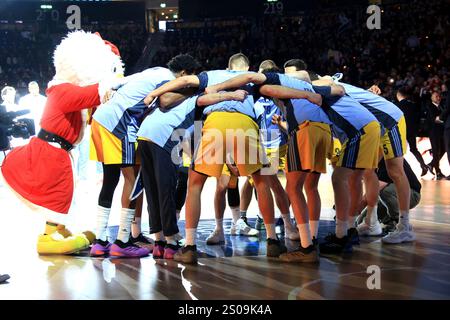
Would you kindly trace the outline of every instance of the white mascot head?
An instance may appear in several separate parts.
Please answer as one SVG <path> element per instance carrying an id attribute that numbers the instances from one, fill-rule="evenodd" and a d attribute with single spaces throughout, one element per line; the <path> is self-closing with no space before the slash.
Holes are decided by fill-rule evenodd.
<path id="1" fill-rule="evenodd" d="M 53 58 L 56 71 L 55 76 L 53 80 L 57 82 L 69 82 L 81 86 L 89 85 L 105 81 L 109 81 L 118 76 L 123 76 L 124 68 L 117 47 L 111 43 L 102 39 L 98 33 L 93 33 L 82 31 L 75 31 L 68 34 L 55 49 Z"/>

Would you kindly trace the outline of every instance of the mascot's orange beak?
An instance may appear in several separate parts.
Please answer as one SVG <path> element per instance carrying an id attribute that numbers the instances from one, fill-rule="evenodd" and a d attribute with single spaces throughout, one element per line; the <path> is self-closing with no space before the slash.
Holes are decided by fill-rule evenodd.
<path id="1" fill-rule="evenodd" d="M 95 35 L 99 36 L 104 42 L 105 44 L 109 46 L 112 52 L 116 55 L 120 57 L 120 52 L 118 48 L 112 43 L 108 41 L 103 39 L 99 33 L 100 32 L 95 32 Z"/>

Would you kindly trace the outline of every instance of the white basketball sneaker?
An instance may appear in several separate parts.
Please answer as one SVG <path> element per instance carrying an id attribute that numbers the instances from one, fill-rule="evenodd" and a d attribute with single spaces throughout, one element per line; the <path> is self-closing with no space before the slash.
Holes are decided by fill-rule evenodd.
<path id="1" fill-rule="evenodd" d="M 382 243 L 393 244 L 397 244 L 405 242 L 411 242 L 416 240 L 416 237 L 411 224 L 409 224 L 406 226 L 402 224 L 398 223 L 396 226 L 396 230 L 390 233 L 381 239 Z"/>
<path id="2" fill-rule="evenodd" d="M 217 245 L 224 244 L 225 242 L 224 232 L 222 228 L 221 230 L 214 229 L 214 231 L 210 234 L 206 240 L 206 244 L 209 245 Z"/>
<path id="3" fill-rule="evenodd" d="M 360 236 L 381 236 L 383 231 L 382 232 L 382 227 L 378 220 L 373 224 L 368 224 L 364 221 L 356 227 L 357 231 Z"/>
<path id="4" fill-rule="evenodd" d="M 255 229 L 250 227 L 247 222 L 245 218 L 240 218 L 240 219 L 235 222 L 237 223 L 232 223 L 230 231 L 231 235 L 235 235 L 254 236 L 258 236 L 259 232 L 259 231 Z"/>
<path id="5" fill-rule="evenodd" d="M 289 239 L 289 240 L 298 241 L 300 240 L 300 236 L 297 228 L 291 223 L 285 223 L 284 226 L 285 233 L 285 237 Z"/>

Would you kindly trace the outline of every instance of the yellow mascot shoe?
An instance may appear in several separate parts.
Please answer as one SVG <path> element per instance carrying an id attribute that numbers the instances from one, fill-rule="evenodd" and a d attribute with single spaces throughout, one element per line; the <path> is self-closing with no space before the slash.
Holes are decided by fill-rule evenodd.
<path id="1" fill-rule="evenodd" d="M 37 248 L 38 254 L 43 255 L 62 255 L 75 253 L 85 249 L 89 247 L 89 240 L 84 235 L 80 235 L 72 236 L 65 238 L 57 232 L 50 235 L 40 235 L 38 238 Z"/>
<path id="2" fill-rule="evenodd" d="M 72 232 L 68 229 L 67 229 L 65 225 L 58 224 L 56 228 L 56 231 L 65 238 L 72 236 Z"/>
<path id="3" fill-rule="evenodd" d="M 74 235 L 73 234 L 69 229 L 67 229 L 65 225 L 58 224 L 55 230 L 65 238 L 67 238 Z M 91 231 L 87 230 L 88 231 L 83 231 L 82 234 L 89 240 L 89 244 L 92 244 L 96 238 L 95 234 Z M 75 236 L 82 235 L 80 234 L 76 234 Z"/>

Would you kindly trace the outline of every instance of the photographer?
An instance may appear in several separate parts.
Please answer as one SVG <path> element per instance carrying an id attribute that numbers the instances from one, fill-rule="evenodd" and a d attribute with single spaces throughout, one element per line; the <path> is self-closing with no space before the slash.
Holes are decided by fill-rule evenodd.
<path id="1" fill-rule="evenodd" d="M 1 93 L 1 97 L 3 101 L 0 107 L 0 151 L 4 151 L 2 157 L 6 151 L 23 144 L 31 136 L 35 134 L 34 123 L 34 119 L 23 118 L 23 116 L 29 113 L 29 110 L 18 110 L 19 106 L 14 103 L 16 93 L 14 88 L 7 86 L 2 89 Z"/>

